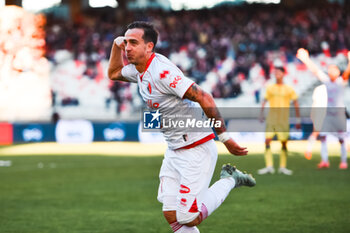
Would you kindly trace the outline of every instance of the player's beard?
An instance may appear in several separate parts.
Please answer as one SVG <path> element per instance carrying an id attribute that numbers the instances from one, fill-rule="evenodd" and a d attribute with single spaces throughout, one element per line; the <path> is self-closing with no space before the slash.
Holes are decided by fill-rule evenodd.
<path id="1" fill-rule="evenodd" d="M 129 62 L 130 63 L 135 65 L 139 65 L 140 63 L 141 57 L 134 53 L 133 54 L 129 54 L 129 56 L 127 53 L 127 58 Z"/>
<path id="2" fill-rule="evenodd" d="M 135 58 L 134 56 L 130 56 L 129 58 L 127 55 L 128 62 L 135 65 L 138 65 L 138 63 Z"/>
<path id="3" fill-rule="evenodd" d="M 141 55 L 137 55 L 133 54 L 132 56 L 129 57 L 131 58 L 127 57 L 129 62 L 130 63 L 135 65 L 136 66 L 142 64 L 143 62 L 147 62 L 147 58 L 146 60 L 145 56 Z"/>

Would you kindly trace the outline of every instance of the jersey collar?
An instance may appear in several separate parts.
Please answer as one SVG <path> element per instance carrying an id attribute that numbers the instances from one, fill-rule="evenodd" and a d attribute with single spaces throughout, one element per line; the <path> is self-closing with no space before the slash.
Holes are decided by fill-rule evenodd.
<path id="1" fill-rule="evenodd" d="M 155 53 L 152 53 L 151 57 L 149 58 L 146 64 L 146 68 L 144 72 L 142 73 L 140 77 L 142 83 L 142 79 L 147 70 L 150 65 L 152 61 L 155 56 Z"/>

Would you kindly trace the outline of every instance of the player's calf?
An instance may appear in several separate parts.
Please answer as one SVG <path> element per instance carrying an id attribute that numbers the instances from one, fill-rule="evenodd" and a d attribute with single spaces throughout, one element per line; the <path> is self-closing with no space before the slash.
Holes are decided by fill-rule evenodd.
<path id="1" fill-rule="evenodd" d="M 193 213 L 187 212 L 189 213 L 183 213 L 179 211 L 177 211 L 176 214 L 176 218 L 179 223 L 183 225 L 189 226 L 190 227 L 199 225 L 201 223 L 202 219 L 200 215 L 200 212 Z"/>
<path id="2" fill-rule="evenodd" d="M 287 141 L 281 141 L 282 149 L 283 150 L 287 150 Z"/>
<path id="3" fill-rule="evenodd" d="M 202 220 L 201 215 L 200 217 L 200 212 L 194 213 L 185 214 L 180 212 L 174 211 L 163 211 L 164 216 L 170 225 L 176 222 L 180 224 L 181 225 L 192 226 L 196 226 L 200 224 Z"/>
<path id="4" fill-rule="evenodd" d="M 187 214 L 183 214 L 179 213 L 178 215 L 176 211 L 163 211 L 164 216 L 168 222 L 174 233 L 175 232 L 182 232 L 184 228 L 185 229 L 187 230 L 183 232 L 199 232 L 197 228 L 194 227 L 200 224 L 202 220 L 201 216 L 199 212 L 194 216 L 190 216 Z M 191 221 L 188 220 L 192 218 L 195 217 L 195 219 Z"/>
<path id="5" fill-rule="evenodd" d="M 168 223 L 171 224 L 177 221 L 176 218 L 176 211 L 163 211 L 163 214 Z"/>

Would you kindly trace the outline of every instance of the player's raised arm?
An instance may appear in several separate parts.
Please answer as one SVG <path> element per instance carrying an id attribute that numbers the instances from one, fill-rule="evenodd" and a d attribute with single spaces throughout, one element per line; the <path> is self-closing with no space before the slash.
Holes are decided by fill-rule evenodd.
<path id="1" fill-rule="evenodd" d="M 311 60 L 309 56 L 309 52 L 305 49 L 303 48 L 299 48 L 297 52 L 296 57 L 304 63 L 307 67 L 309 69 L 317 76 L 320 81 L 324 82 L 327 77 L 325 73 Z"/>
<path id="2" fill-rule="evenodd" d="M 202 90 L 195 82 L 187 91 L 183 97 L 196 102 L 198 102 L 202 108 L 207 117 L 213 119 L 221 121 L 221 128 L 214 128 L 217 134 L 219 139 L 226 147 L 230 153 L 239 156 L 243 155 L 247 155 L 248 152 L 246 148 L 240 146 L 230 137 L 226 131 L 226 128 L 224 120 L 221 116 L 219 111 L 212 96 L 208 93 Z"/>
<path id="3" fill-rule="evenodd" d="M 114 40 L 111 51 L 109 62 L 108 71 L 108 78 L 114 81 L 122 81 L 129 82 L 129 80 L 128 80 L 122 76 L 121 71 L 123 67 L 122 49 L 123 51 L 125 47 L 124 41 L 124 37 L 120 36 Z"/>
<path id="4" fill-rule="evenodd" d="M 348 60 L 348 64 L 347 67 L 342 76 L 345 81 L 348 81 L 350 73 L 350 51 L 348 51 L 347 56 Z"/>

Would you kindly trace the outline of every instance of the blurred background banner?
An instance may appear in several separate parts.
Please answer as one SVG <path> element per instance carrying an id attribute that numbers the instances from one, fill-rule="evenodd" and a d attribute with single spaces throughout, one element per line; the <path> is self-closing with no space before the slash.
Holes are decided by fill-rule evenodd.
<path id="1" fill-rule="evenodd" d="M 50 123 L 17 123 L 13 124 L 7 123 L 0 123 L 0 145 L 9 145 L 15 143 L 42 142 L 77 143 L 86 143 L 104 141 L 110 142 L 113 141 L 132 141 L 144 143 L 165 143 L 162 133 L 158 132 L 142 132 L 143 122 L 112 122 L 110 123 L 92 122 L 84 120 L 60 120 L 57 125 Z M 252 130 L 247 131 L 247 127 L 241 128 L 245 124 L 252 124 L 249 120 L 238 119 L 226 121 L 228 129 L 234 128 L 235 130 L 230 131 L 230 135 L 238 141 L 251 142 L 263 142 L 265 139 L 264 124 L 254 131 Z M 313 130 L 312 123 L 304 123 L 300 129 L 296 129 L 294 124 L 290 124 L 290 140 L 296 140 L 307 139 Z M 336 137 L 329 134 L 329 141 L 337 141 Z M 349 128 L 350 122 L 349 119 L 346 124 Z"/>
<path id="2" fill-rule="evenodd" d="M 12 124 L 6 123 L 0 123 L 0 145 L 7 145 L 12 144 L 13 140 L 13 128 Z"/>
<path id="3" fill-rule="evenodd" d="M 34 142 L 42 142 L 55 141 L 55 127 L 53 124 L 49 123 L 43 123 L 39 124 L 35 123 L 15 123 L 13 126 L 13 136 L 14 134 L 13 140 L 15 143 Z"/>
<path id="4" fill-rule="evenodd" d="M 91 122 L 86 120 L 59 120 L 57 123 L 55 133 L 56 139 L 58 143 L 90 143 L 93 141 L 94 135 L 93 127 Z"/>
<path id="5" fill-rule="evenodd" d="M 138 122 L 113 122 L 109 123 L 93 123 L 95 135 L 94 138 L 95 141 L 138 141 Z"/>

